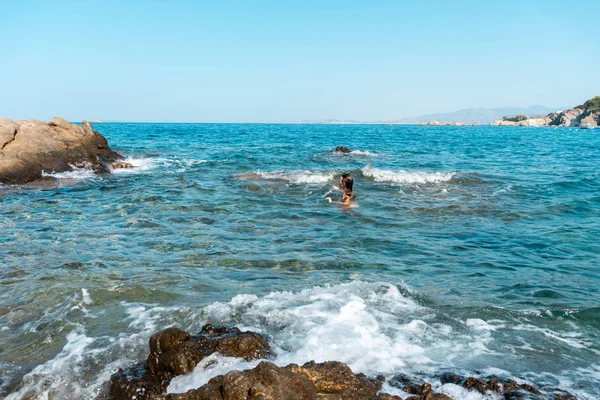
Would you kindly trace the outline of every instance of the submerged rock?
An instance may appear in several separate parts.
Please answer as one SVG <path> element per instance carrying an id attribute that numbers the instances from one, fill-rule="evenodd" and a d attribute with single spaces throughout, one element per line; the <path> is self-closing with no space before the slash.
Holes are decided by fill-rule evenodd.
<path id="1" fill-rule="evenodd" d="M 351 153 L 351 150 L 349 148 L 342 146 L 337 146 L 333 151 L 335 154 L 336 152 L 343 153 Z"/>
<path id="2" fill-rule="evenodd" d="M 38 120 L 22 121 L 15 121 L 0 117 L 0 182 L 12 184 L 23 184 L 43 179 L 42 173 L 61 172 L 71 171 L 75 168 L 88 168 L 98 172 L 109 172 L 111 168 L 111 163 L 122 158 L 119 154 L 112 150 L 103 136 L 94 130 L 88 122 L 83 121 L 81 125 L 72 124 L 61 118 L 56 117 L 47 123 Z"/>

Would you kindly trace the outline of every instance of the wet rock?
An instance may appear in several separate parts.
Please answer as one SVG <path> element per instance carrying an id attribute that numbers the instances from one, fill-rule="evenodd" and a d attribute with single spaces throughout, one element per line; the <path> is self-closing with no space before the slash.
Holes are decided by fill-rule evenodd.
<path id="1" fill-rule="evenodd" d="M 61 118 L 56 117 L 47 123 L 35 120 L 25 121 L 15 121 L 8 119 L 0 118 L 0 182 L 12 184 L 23 184 L 39 180 L 43 177 L 41 172 L 59 172 L 72 171 L 74 167 L 84 167 L 92 169 L 97 172 L 109 172 L 111 162 L 123 158 L 110 148 L 105 138 L 93 129 L 90 124 L 85 121 L 80 125 L 72 124 Z"/>
<path id="2" fill-rule="evenodd" d="M 480 379 L 472 377 L 470 377 L 463 383 L 463 387 L 470 390 L 476 390 L 481 393 L 484 394 L 488 389 L 487 385 Z"/>
<path id="3" fill-rule="evenodd" d="M 432 391 L 432 387 L 430 383 L 426 382 L 419 384 L 416 383 L 417 381 L 409 376 L 404 374 L 395 375 L 388 383 L 392 386 L 400 388 L 407 393 L 415 395 L 408 397 L 408 399 L 417 400 L 453 400 L 448 396 L 441 393 L 435 393 Z"/>
<path id="4" fill-rule="evenodd" d="M 338 146 L 332 151 L 335 152 L 345 153 L 349 153 L 352 151 L 348 148 L 343 146 Z"/>
<path id="5" fill-rule="evenodd" d="M 170 394 L 165 396 L 165 400 L 234 400 L 259 399 L 268 400 L 287 399 L 310 400 L 314 399 L 331 400 L 400 400 L 400 397 L 383 394 L 378 394 L 382 384 L 381 380 L 370 380 L 360 374 L 355 375 L 347 365 L 339 362 L 330 362 L 320 363 L 310 362 L 300 366 L 293 364 L 283 367 L 279 367 L 269 361 L 262 361 L 255 369 L 244 371 L 234 371 L 227 374 L 213 378 L 205 385 L 198 389 L 191 390 L 182 394 Z"/>
<path id="6" fill-rule="evenodd" d="M 465 380 L 462 384 L 463 387 L 469 390 L 477 391 L 482 394 L 484 394 L 489 391 L 498 393 L 503 395 L 505 399 L 531 398 L 531 395 L 541 395 L 541 391 L 529 384 L 519 384 L 513 380 L 506 380 L 506 381 L 496 378 L 489 378 L 486 383 L 484 380 L 471 376 Z M 442 383 L 454 383 L 463 381 L 459 376 L 450 374 L 449 378 L 446 381 L 442 380 Z"/>
<path id="7" fill-rule="evenodd" d="M 398 388 L 403 390 L 407 393 L 414 394 L 421 394 L 421 386 L 425 383 L 421 380 L 417 380 L 409 375 L 403 374 L 397 374 L 387 382 L 391 385 Z"/>
<path id="8" fill-rule="evenodd" d="M 441 376 L 440 380 L 442 384 L 445 384 L 450 383 L 458 385 L 463 382 L 464 379 L 459 376 L 455 374 L 449 373 L 445 373 Z"/>
<path id="9" fill-rule="evenodd" d="M 112 169 L 126 169 L 135 167 L 131 163 L 122 161 L 117 161 L 119 162 L 113 162 L 111 165 Z"/>
<path id="10" fill-rule="evenodd" d="M 268 357 L 270 353 L 270 347 L 262 336 L 253 332 L 243 332 L 236 328 L 214 327 L 210 325 L 205 325 L 200 333 L 193 336 L 189 333 L 176 328 L 169 328 L 152 336 L 149 341 L 150 353 L 147 360 L 124 370 L 122 369 L 112 375 L 102 398 L 113 399 L 131 399 L 134 395 L 137 400 L 162 399 L 171 380 L 176 376 L 190 373 L 199 362 L 206 357 L 216 352 L 226 356 L 243 358 L 248 361 Z"/>
<path id="11" fill-rule="evenodd" d="M 553 396 L 553 400 L 576 400 L 576 397 L 569 393 L 563 390 L 559 389 L 555 389 Z"/>

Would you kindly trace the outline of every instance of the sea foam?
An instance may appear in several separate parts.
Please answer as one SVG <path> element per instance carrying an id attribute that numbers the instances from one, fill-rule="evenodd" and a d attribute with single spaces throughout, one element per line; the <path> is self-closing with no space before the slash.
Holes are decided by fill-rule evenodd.
<path id="1" fill-rule="evenodd" d="M 376 168 L 372 166 L 368 165 L 361 169 L 364 176 L 373 178 L 374 182 L 386 182 L 400 184 L 419 184 L 438 183 L 450 181 L 455 176 L 454 172 L 447 173 L 439 172 L 428 173 L 426 172 L 410 172 L 402 170 L 389 170 Z"/>
<path id="2" fill-rule="evenodd" d="M 336 173 L 335 171 L 320 171 L 302 170 L 280 171 L 265 172 L 260 170 L 253 173 L 240 175 L 239 174 L 238 179 L 243 180 L 268 180 L 283 181 L 295 184 L 323 184 L 333 180 Z"/>

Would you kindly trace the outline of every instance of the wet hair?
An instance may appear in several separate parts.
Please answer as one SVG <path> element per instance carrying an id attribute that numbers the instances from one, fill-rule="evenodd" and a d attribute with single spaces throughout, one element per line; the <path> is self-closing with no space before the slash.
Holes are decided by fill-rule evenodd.
<path id="1" fill-rule="evenodd" d="M 346 194 L 352 194 L 353 186 L 353 179 L 351 175 L 349 174 L 343 174 L 341 177 L 342 182 L 345 195 Z"/>

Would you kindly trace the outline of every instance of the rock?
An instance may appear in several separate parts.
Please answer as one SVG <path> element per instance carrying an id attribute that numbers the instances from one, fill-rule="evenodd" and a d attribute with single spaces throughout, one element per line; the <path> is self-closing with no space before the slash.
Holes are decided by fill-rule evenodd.
<path id="1" fill-rule="evenodd" d="M 335 152 L 346 153 L 351 153 L 351 150 L 349 148 L 342 146 L 338 146 L 333 150 L 334 154 Z"/>
<path id="2" fill-rule="evenodd" d="M 495 121 L 490 124 L 492 126 L 519 126 L 532 127 L 545 126 L 549 125 L 552 120 L 552 118 L 548 116 L 545 117 L 531 118 L 524 120 L 518 121 L 513 121 L 499 120 Z"/>
<path id="3" fill-rule="evenodd" d="M 202 359 L 216 352 L 226 356 L 243 358 L 248 361 L 256 359 L 264 358 L 270 355 L 270 347 L 262 336 L 253 332 L 243 332 L 236 328 L 214 327 L 206 324 L 198 335 L 192 336 L 187 332 L 174 328 L 167 329 L 152 336 L 149 341 L 150 353 L 147 360 L 125 370 L 121 369 L 111 376 L 108 386 L 106 398 L 111 399 L 130 399 L 134 394 L 138 400 L 160 399 L 173 377 L 192 372 L 194 368 Z"/>
<path id="4" fill-rule="evenodd" d="M 425 125 L 430 126 L 438 126 L 441 124 L 437 121 L 433 120 L 431 121 L 430 121 Z"/>
<path id="5" fill-rule="evenodd" d="M 380 393 L 384 377 L 370 379 L 362 374 L 354 374 L 347 365 L 339 362 L 307 363 L 302 366 L 291 364 L 283 368 L 267 361 L 260 362 L 255 368 L 244 371 L 234 371 L 213 378 L 203 386 L 183 393 L 165 394 L 170 381 L 176 376 L 189 373 L 205 357 L 215 352 L 232 357 L 240 357 L 250 360 L 268 357 L 271 353 L 269 346 L 263 337 L 253 332 L 243 332 L 236 328 L 214 327 L 206 324 L 197 336 L 176 328 L 169 328 L 152 336 L 149 341 L 150 353 L 147 360 L 125 370 L 121 369 L 106 383 L 97 399 L 114 400 L 240 400 L 244 399 L 263 400 L 295 399 L 302 400 L 401 400 L 400 397 Z M 431 386 L 425 382 L 421 388 L 430 396 L 426 399 L 445 400 L 450 398 L 430 393 Z"/>
<path id="6" fill-rule="evenodd" d="M 442 384 L 452 383 L 453 384 L 459 385 L 463 380 L 464 379 L 455 374 L 449 373 L 445 373 L 441 376 L 440 380 Z"/>
<path id="7" fill-rule="evenodd" d="M 558 113 L 555 118 L 549 125 L 568 126 L 579 126 L 580 117 L 584 112 L 584 110 L 575 108 L 575 109 L 568 110 Z"/>
<path id="8" fill-rule="evenodd" d="M 579 125 L 580 127 L 589 129 L 590 128 L 594 128 L 598 127 L 600 120 L 599 122 L 600 113 L 596 114 L 597 113 L 588 113 L 582 118 L 581 119 Z"/>
<path id="9" fill-rule="evenodd" d="M 488 389 L 487 385 L 481 380 L 477 378 L 471 377 L 470 377 L 463 383 L 463 387 L 470 390 L 474 389 L 483 394 L 485 394 L 485 393 Z"/>
<path id="10" fill-rule="evenodd" d="M 131 163 L 122 161 L 112 162 L 111 167 L 113 169 L 126 169 L 135 167 Z"/>
<path id="11" fill-rule="evenodd" d="M 35 120 L 25 121 L 13 121 L 9 119 L 0 119 L 0 183 L 21 184 L 36 181 L 42 178 L 42 172 L 60 172 L 71 171 L 75 167 L 83 167 L 90 168 L 97 172 L 109 172 L 111 162 L 123 158 L 110 148 L 105 138 L 93 129 L 89 123 L 83 121 L 81 126 L 69 123 L 64 119 L 56 117 L 47 123 Z"/>
<path id="12" fill-rule="evenodd" d="M 378 394 L 383 383 L 379 380 L 370 380 L 361 375 L 355 375 L 347 365 L 339 362 L 327 362 L 318 364 L 314 362 L 307 363 L 302 366 L 291 364 L 285 367 L 279 367 L 269 361 L 263 361 L 253 369 L 245 371 L 235 371 L 213 378 L 205 385 L 182 394 L 169 394 L 165 396 L 165 400 L 250 400 L 267 399 L 271 400 L 286 399 L 310 400 L 314 399 L 327 400 L 400 400 L 400 397 L 383 394 Z"/>

